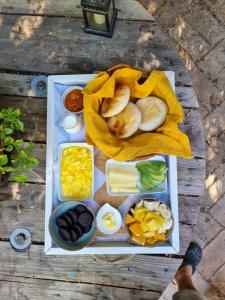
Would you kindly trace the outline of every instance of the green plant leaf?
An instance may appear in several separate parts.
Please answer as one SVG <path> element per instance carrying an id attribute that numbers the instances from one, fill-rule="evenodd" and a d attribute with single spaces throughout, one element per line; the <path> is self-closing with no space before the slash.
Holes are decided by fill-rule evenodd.
<path id="1" fill-rule="evenodd" d="M 7 167 L 3 167 L 5 173 L 6 172 L 13 172 L 14 170 L 14 168 L 13 167 L 5 166 Z"/>
<path id="2" fill-rule="evenodd" d="M 8 159 L 7 155 L 0 155 L 0 166 L 3 166 L 7 164 L 8 163 Z"/>
<path id="3" fill-rule="evenodd" d="M 24 131 L 24 126 L 23 122 L 18 119 L 16 119 L 14 124 L 16 129 L 21 130 L 19 131 Z"/>
<path id="4" fill-rule="evenodd" d="M 16 108 L 18 109 L 15 109 L 13 113 L 15 117 L 19 117 L 21 113 L 20 109 Z"/>
<path id="5" fill-rule="evenodd" d="M 12 152 L 14 147 L 12 146 L 14 145 L 8 145 L 5 150 L 8 152 Z"/>
<path id="6" fill-rule="evenodd" d="M 26 175 L 22 174 L 16 174 L 18 175 L 14 175 L 9 177 L 9 181 L 14 181 L 20 183 L 24 183 L 28 182 L 28 177 Z"/>
<path id="7" fill-rule="evenodd" d="M 34 151 L 34 147 L 35 147 L 33 143 L 32 144 L 31 140 L 26 148 L 26 153 L 30 154 Z"/>
<path id="8" fill-rule="evenodd" d="M 0 132 L 0 139 L 4 139 L 5 138 L 5 134 L 2 132 Z"/>
<path id="9" fill-rule="evenodd" d="M 39 164 L 39 160 L 38 159 L 34 157 L 30 157 L 29 162 L 35 166 L 38 166 Z"/>
<path id="10" fill-rule="evenodd" d="M 22 159 L 26 159 L 27 157 L 27 152 L 26 154 L 25 150 L 21 150 L 19 154 L 19 157 Z"/>
<path id="11" fill-rule="evenodd" d="M 14 140 L 11 136 L 9 136 L 4 139 L 4 143 L 5 145 L 9 145 L 13 144 Z"/>
<path id="12" fill-rule="evenodd" d="M 13 133 L 13 129 L 7 127 L 3 129 L 5 135 L 9 135 Z"/>
<path id="13" fill-rule="evenodd" d="M 16 140 L 14 143 L 14 145 L 18 147 L 22 146 L 23 142 L 23 140 Z"/>

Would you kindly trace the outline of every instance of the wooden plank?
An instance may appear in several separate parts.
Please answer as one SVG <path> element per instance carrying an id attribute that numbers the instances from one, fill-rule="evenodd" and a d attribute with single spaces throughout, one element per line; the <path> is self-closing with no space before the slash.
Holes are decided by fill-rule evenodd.
<path id="1" fill-rule="evenodd" d="M 32 90 L 31 89 L 31 81 L 35 76 L 30 75 L 26 75 L 11 73 L 0 73 L 0 94 L 5 95 L 29 96 L 35 97 L 33 96 L 35 96 Z M 177 96 L 183 107 L 188 108 L 198 108 L 199 106 L 195 93 L 192 87 L 191 86 L 187 87 L 178 84 L 177 82 L 176 91 Z"/>
<path id="2" fill-rule="evenodd" d="M 15 183 L 10 183 L 8 186 L 1 189 L 0 198 L 0 209 L 1 213 L 0 230 L 0 238 L 5 239 L 9 238 L 10 233 L 15 227 L 22 226 L 29 228 L 32 232 L 32 236 L 33 242 L 44 242 L 44 212 L 45 190 L 45 185 L 39 185 L 29 184 L 19 185 Z M 201 201 L 199 197 L 179 196 L 179 215 L 181 224 L 180 225 L 180 235 L 181 245 L 180 254 L 183 254 L 186 250 L 191 238 L 194 238 L 195 231 L 193 225 L 195 225 L 197 220 L 198 214 L 200 207 Z"/>
<path id="3" fill-rule="evenodd" d="M 23 136 L 24 139 L 29 140 L 33 140 L 39 142 L 46 142 L 46 99 L 32 98 L 28 98 L 9 96 L 1 96 L 0 109 L 6 106 L 7 102 L 7 106 L 16 107 L 20 108 L 22 113 L 21 118 L 25 125 L 25 130 Z M 185 114 L 186 116 L 184 124 L 180 126 L 183 131 L 189 136 L 192 150 L 194 156 L 202 158 L 205 158 L 206 148 L 205 150 L 204 133 L 203 124 L 201 116 L 199 111 L 195 110 L 185 110 Z"/>
<path id="4" fill-rule="evenodd" d="M 202 197 L 185 196 L 181 195 L 179 197 L 179 222 L 183 224 L 190 225 L 196 225 L 197 223 L 198 217 L 199 215 L 200 207 L 203 201 Z"/>
<path id="5" fill-rule="evenodd" d="M 1 299 L 4 300 L 10 299 L 11 300 L 25 299 L 34 300 L 50 300 L 54 299 L 67 300 L 71 299 L 82 300 L 86 300 L 103 299 L 108 300 L 112 299 L 121 300 L 127 299 L 132 300 L 158 300 L 161 294 L 160 292 L 152 291 L 147 291 L 106 286 L 102 285 L 95 285 L 91 284 L 63 282 L 50 280 L 42 280 L 23 277 L 4 276 L 0 276 L 0 285 Z"/>
<path id="6" fill-rule="evenodd" d="M 34 97 L 35 95 L 32 90 L 31 87 L 31 83 L 32 79 L 36 76 L 11 73 L 0 73 L 0 93 L 1 95 L 20 96 L 30 96 Z"/>
<path id="7" fill-rule="evenodd" d="M 122 62 L 141 67 L 147 70 L 155 68 L 172 70 L 176 72 L 176 81 L 184 86 L 191 85 L 191 80 L 185 69 L 184 63 L 178 55 L 175 46 L 161 30 L 157 23 L 144 21 L 117 21 L 114 35 L 112 39 L 108 39 L 99 36 L 84 34 L 81 27 L 84 22 L 80 19 L 73 19 L 52 17 L 32 16 L 6 15 L 0 15 L 1 30 L 0 41 L 1 46 L 0 51 L 0 69 L 52 74 L 59 73 L 84 73 L 91 72 L 95 69 L 99 70 L 103 70 L 111 65 Z"/>
<path id="8" fill-rule="evenodd" d="M 183 107 L 192 108 L 198 108 L 199 106 L 199 104 L 195 93 L 192 87 L 186 86 L 187 87 L 181 86 L 179 84 L 179 82 L 178 82 L 175 89 L 177 97 L 181 103 Z M 176 73 L 175 76 L 176 78 Z"/>
<path id="9" fill-rule="evenodd" d="M 46 135 L 45 136 L 46 108 L 46 101 L 43 99 L 38 99 L 34 98 L 28 99 L 9 97 L 3 97 L 0 106 L 1 107 L 5 106 L 6 101 L 12 106 L 16 106 L 22 109 L 23 113 L 22 119 L 25 121 L 25 133 L 24 137 L 27 139 L 33 139 L 37 141 L 45 141 Z M 202 194 L 204 191 L 205 165 L 205 160 L 199 159 L 194 159 L 188 160 L 182 159 L 178 159 L 178 181 L 179 191 L 181 194 L 198 195 Z M 184 130 L 189 134 L 193 152 L 193 154 L 199 157 L 204 157 L 203 129 L 200 120 L 198 111 L 192 111 L 187 115 L 186 128 L 184 125 Z M 35 153 L 40 160 L 40 166 L 35 171 L 31 172 L 30 176 L 32 182 L 36 182 L 45 183 L 45 144 L 37 144 Z"/>
<path id="10" fill-rule="evenodd" d="M 4 242 L 0 241 L 0 250 L 1 254 L 0 259 L 1 266 L 0 275 L 4 275 L 30 277 L 37 279 L 48 279 L 84 283 L 101 284 L 118 287 L 138 289 L 145 289 L 161 291 L 165 288 L 173 276 L 182 260 L 173 258 L 144 255 L 136 255 L 131 261 L 118 265 L 114 265 L 107 263 L 100 263 L 91 256 L 86 255 L 72 256 L 48 256 L 44 254 L 44 249 L 42 245 L 31 245 L 29 253 L 18 253 L 13 250 L 8 242 Z"/>
<path id="11" fill-rule="evenodd" d="M 28 14 L 34 15 L 38 15 L 59 16 L 83 17 L 82 10 L 80 4 L 80 0 L 56 0 L 58 1 L 50 0 L 45 1 L 41 0 L 7 0 L 0 0 L 0 13 L 6 13 L 21 14 L 25 15 Z M 153 21 L 154 19 L 151 14 L 144 9 L 141 5 L 134 0 L 115 0 L 116 6 L 119 10 L 118 19 L 143 20 Z"/>
<path id="12" fill-rule="evenodd" d="M 185 114 L 185 116 L 184 123 L 179 126 L 181 130 L 185 132 L 189 138 L 190 140 L 192 152 L 195 157 L 205 158 L 206 156 L 206 146 L 204 132 L 203 122 L 201 114 L 199 110 L 195 109 L 190 109 L 192 110 L 184 110 Z"/>
<path id="13" fill-rule="evenodd" d="M 25 128 L 23 134 L 21 134 L 22 138 L 26 140 L 32 140 L 38 142 L 46 142 L 46 99 L 21 97 L 7 96 L 0 96 L 0 109 L 6 107 L 10 107 L 19 108 L 21 111 L 21 120 L 25 123 Z"/>
<path id="14" fill-rule="evenodd" d="M 44 242 L 44 218 L 45 196 L 45 185 L 31 184 L 25 184 L 9 183 L 4 186 L 1 186 L 0 193 L 0 212 L 1 210 L 0 219 L 0 237 L 5 239 L 9 238 L 11 231 L 16 227 L 25 227 L 29 228 L 32 232 L 32 237 L 33 241 L 40 242 Z"/>
<path id="15" fill-rule="evenodd" d="M 179 255 L 184 255 L 187 249 L 190 242 L 194 240 L 198 241 L 196 240 L 198 239 L 197 234 L 198 234 L 195 229 L 195 226 L 184 224 L 180 224 L 180 231 L 179 229 L 180 235 L 180 250 Z"/>
<path id="16" fill-rule="evenodd" d="M 178 158 L 178 190 L 180 194 L 189 195 L 202 195 L 204 192 L 205 166 L 205 160 L 201 159 L 184 159 Z M 35 183 L 37 182 L 41 183 L 45 183 L 45 150 L 46 146 L 43 144 L 36 144 L 36 148 L 34 153 L 40 161 L 40 165 L 33 171 L 29 173 L 30 181 Z"/>
<path id="17" fill-rule="evenodd" d="M 178 158 L 178 193 L 185 195 L 194 195 L 198 196 L 204 194 L 204 181 L 205 177 L 206 163 L 204 159 L 186 159 Z M 29 181 L 36 183 L 45 183 L 45 167 L 46 145 L 44 144 L 36 144 L 35 146 L 34 155 L 38 158 L 40 162 L 39 166 L 34 169 L 33 171 L 29 172 Z"/>
<path id="18" fill-rule="evenodd" d="M 204 194 L 204 183 L 206 171 L 206 163 L 204 159 L 186 159 L 178 158 L 178 191 L 180 194 L 189 195 L 194 195 L 198 196 Z"/>
<path id="19" fill-rule="evenodd" d="M 4 239 L 9 238 L 10 233 L 15 226 L 24 226 L 29 228 L 33 233 L 33 241 L 40 242 L 44 242 L 44 214 L 45 192 L 45 185 L 31 184 L 25 184 L 9 183 L 1 188 L 0 193 L 0 211 L 2 212 L 0 222 L 0 238 Z M 202 199 L 199 197 L 183 196 L 182 194 L 179 198 L 179 222 L 188 225 L 196 225 L 198 216 Z"/>

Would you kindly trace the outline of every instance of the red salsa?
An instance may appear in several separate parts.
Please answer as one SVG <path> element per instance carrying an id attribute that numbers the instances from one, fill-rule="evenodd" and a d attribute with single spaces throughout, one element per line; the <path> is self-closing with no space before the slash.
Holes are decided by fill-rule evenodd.
<path id="1" fill-rule="evenodd" d="M 65 101 L 65 105 L 66 109 L 70 111 L 71 112 L 78 112 L 82 110 L 83 110 L 83 94 L 81 90 L 77 89 L 73 90 L 66 96 Z"/>

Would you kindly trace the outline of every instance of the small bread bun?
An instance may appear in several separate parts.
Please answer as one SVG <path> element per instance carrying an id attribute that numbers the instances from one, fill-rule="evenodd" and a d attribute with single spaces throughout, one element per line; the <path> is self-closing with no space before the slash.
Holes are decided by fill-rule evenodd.
<path id="1" fill-rule="evenodd" d="M 136 104 L 140 110 L 142 114 L 142 120 L 140 125 L 139 128 L 144 131 L 152 131 L 159 127 L 161 125 L 162 125 L 166 118 L 168 110 L 166 103 L 158 97 L 150 96 L 149 97 L 143 98 L 137 101 Z"/>
<path id="2" fill-rule="evenodd" d="M 109 128 L 117 137 L 121 138 L 125 138 L 129 137 L 136 132 L 141 123 L 141 113 L 137 106 L 134 104 L 129 102 L 123 111 L 118 114 L 117 115 L 112 117 L 107 120 Z"/>
<path id="3" fill-rule="evenodd" d="M 115 93 L 113 98 L 105 98 L 102 103 L 101 108 L 100 114 L 104 117 L 106 118 L 111 117 L 117 114 L 118 114 L 125 108 L 129 101 L 130 95 L 130 90 L 129 86 L 122 84 L 117 84 L 115 88 Z"/>

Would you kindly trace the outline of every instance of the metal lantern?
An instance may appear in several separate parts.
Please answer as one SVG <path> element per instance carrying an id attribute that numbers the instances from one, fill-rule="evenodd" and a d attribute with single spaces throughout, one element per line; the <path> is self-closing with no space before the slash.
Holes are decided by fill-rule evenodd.
<path id="1" fill-rule="evenodd" d="M 117 10 L 115 6 L 114 0 L 81 0 L 81 5 L 83 10 L 83 14 L 85 22 L 85 26 L 84 30 L 85 32 L 108 37 L 112 37 L 117 14 Z"/>

